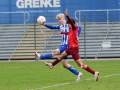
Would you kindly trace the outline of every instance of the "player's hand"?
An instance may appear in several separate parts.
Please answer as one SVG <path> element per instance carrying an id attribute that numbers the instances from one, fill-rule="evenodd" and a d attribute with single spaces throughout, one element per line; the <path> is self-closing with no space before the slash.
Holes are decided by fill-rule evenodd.
<path id="1" fill-rule="evenodd" d="M 64 14 L 67 16 L 68 16 L 68 11 L 67 8 Z"/>

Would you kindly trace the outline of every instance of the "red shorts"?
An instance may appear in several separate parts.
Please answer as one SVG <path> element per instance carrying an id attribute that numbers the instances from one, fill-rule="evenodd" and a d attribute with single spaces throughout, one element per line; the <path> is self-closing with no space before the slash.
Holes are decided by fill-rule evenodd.
<path id="1" fill-rule="evenodd" d="M 73 47 L 75 48 L 68 48 L 64 51 L 68 54 L 66 55 L 72 55 L 72 57 L 74 60 L 78 60 L 80 58 L 79 53 L 79 48 L 77 47 Z"/>

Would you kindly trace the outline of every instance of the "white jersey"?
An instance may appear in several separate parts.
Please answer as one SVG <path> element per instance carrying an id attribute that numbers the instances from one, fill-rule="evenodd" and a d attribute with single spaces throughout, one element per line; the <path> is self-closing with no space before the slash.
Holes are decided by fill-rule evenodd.
<path id="1" fill-rule="evenodd" d="M 58 26 L 60 30 L 60 32 L 69 32 L 69 29 L 68 24 L 62 24 L 58 25 Z M 68 35 L 62 34 L 62 38 L 61 45 L 65 45 L 66 43 L 68 46 Z"/>
<path id="2" fill-rule="evenodd" d="M 48 28 L 53 29 L 59 29 L 61 33 L 62 32 L 69 32 L 69 29 L 68 24 L 61 24 L 56 26 L 52 26 L 47 24 L 43 24 Z M 64 44 L 68 45 L 68 35 L 62 34 L 62 38 L 61 45 L 66 45 Z"/>

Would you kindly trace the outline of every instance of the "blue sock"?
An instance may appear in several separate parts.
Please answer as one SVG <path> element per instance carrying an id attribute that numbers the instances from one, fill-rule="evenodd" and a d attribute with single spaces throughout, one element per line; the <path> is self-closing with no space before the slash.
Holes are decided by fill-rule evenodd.
<path id="1" fill-rule="evenodd" d="M 69 70 L 76 75 L 80 74 L 79 73 L 79 71 L 77 71 L 73 66 L 71 66 L 67 69 Z"/>
<path id="2" fill-rule="evenodd" d="M 46 53 L 48 54 L 42 54 L 40 55 L 40 59 L 47 59 L 52 58 L 52 54 L 50 53 Z"/>

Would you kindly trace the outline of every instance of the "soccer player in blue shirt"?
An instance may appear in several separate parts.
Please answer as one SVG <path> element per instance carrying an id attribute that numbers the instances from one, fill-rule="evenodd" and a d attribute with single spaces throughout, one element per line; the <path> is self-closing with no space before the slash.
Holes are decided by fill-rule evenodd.
<path id="1" fill-rule="evenodd" d="M 56 55 L 60 54 L 67 49 L 68 45 L 68 35 L 62 34 L 62 39 L 60 47 L 56 49 L 51 53 L 41 54 L 41 55 L 37 53 L 37 51 L 34 52 L 35 55 L 37 59 L 46 59 L 51 58 Z M 63 13 L 59 13 L 56 17 L 56 18 L 59 22 L 60 24 L 56 26 L 52 26 L 45 23 L 42 24 L 48 28 L 53 29 L 59 29 L 61 33 L 62 32 L 69 32 L 69 28 L 67 23 L 66 25 L 66 22 L 65 17 Z M 77 75 L 77 77 L 76 81 L 79 81 L 81 76 L 82 76 L 82 73 L 78 71 L 72 66 L 69 64 L 68 63 L 66 59 L 67 59 L 67 56 L 63 58 L 65 59 L 62 60 L 63 67 L 64 67 L 76 75 Z M 78 35 L 79 37 L 80 35 L 80 34 L 82 30 L 81 26 L 80 28 L 79 26 Z"/>

